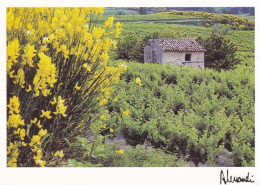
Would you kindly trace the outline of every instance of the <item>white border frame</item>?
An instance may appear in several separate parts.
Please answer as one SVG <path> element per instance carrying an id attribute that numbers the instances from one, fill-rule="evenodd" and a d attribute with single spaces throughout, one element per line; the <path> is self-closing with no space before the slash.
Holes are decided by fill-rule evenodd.
<path id="1" fill-rule="evenodd" d="M 54 184 L 71 185 L 84 185 L 89 184 L 94 185 L 98 184 L 129 185 L 147 185 L 172 184 L 176 185 L 180 184 L 195 185 L 220 185 L 220 170 L 226 171 L 228 168 L 230 175 L 245 177 L 249 171 L 251 175 L 255 175 L 252 179 L 256 182 L 255 185 L 260 185 L 259 143 L 259 100 L 258 96 L 259 90 L 259 85 L 257 84 L 259 77 L 259 52 L 259 33 L 259 21 L 260 11 L 258 0 L 190 0 L 174 1 L 170 0 L 166 1 L 162 0 L 133 0 L 129 1 L 111 0 L 108 1 L 102 0 L 91 1 L 87 0 L 75 0 L 71 1 L 65 0 L 59 1 L 47 0 L 43 1 L 23 0 L 0 0 L 0 90 L 0 119 L 0 185 L 16 185 L 20 184 L 33 185 L 35 184 L 40 185 Z M 256 146 L 255 157 L 255 167 L 234 167 L 230 168 L 214 167 L 199 168 L 191 167 L 161 168 L 162 167 L 150 168 L 117 168 L 113 167 L 109 168 L 7 168 L 6 165 L 6 69 L 6 31 L 6 7 L 255 7 L 256 21 L 255 63 L 256 105 L 255 114 Z"/>

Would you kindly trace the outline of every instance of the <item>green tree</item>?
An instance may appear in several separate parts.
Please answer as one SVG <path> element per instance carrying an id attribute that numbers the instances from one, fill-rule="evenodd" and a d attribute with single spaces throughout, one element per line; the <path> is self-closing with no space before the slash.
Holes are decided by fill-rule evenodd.
<path id="1" fill-rule="evenodd" d="M 146 15 L 147 14 L 146 9 L 145 7 L 140 7 L 138 11 L 140 15 Z"/>
<path id="2" fill-rule="evenodd" d="M 205 53 L 205 67 L 207 68 L 211 68 L 216 70 L 219 71 L 223 69 L 224 70 L 234 69 L 235 67 L 240 61 L 236 56 L 237 49 L 234 44 L 229 41 L 231 40 L 226 39 L 222 36 L 213 31 L 210 37 L 205 39 L 200 38 L 199 36 L 198 41 L 202 46 L 204 46 L 207 51 Z"/>
<path id="3" fill-rule="evenodd" d="M 128 34 L 123 38 L 119 40 L 118 45 L 118 54 L 117 59 L 121 59 L 133 61 L 143 62 L 144 53 L 143 55 L 144 48 L 148 43 L 148 39 L 158 38 L 159 37 L 159 33 L 157 32 L 149 34 L 145 33 L 138 33 L 140 34 L 134 33 Z"/>

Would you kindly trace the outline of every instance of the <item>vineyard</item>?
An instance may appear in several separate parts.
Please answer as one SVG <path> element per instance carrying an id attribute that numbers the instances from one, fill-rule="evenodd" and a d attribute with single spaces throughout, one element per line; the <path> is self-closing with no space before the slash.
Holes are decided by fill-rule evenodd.
<path id="1" fill-rule="evenodd" d="M 127 72 L 122 75 L 117 91 L 119 95 L 117 103 L 109 103 L 110 114 L 114 115 L 118 112 L 129 110 L 129 116 L 113 116 L 112 119 L 117 121 L 128 143 L 132 145 L 143 144 L 147 139 L 155 148 L 161 148 L 173 153 L 180 153 L 189 157 L 195 164 L 208 162 L 208 165 L 214 166 L 214 161 L 224 147 L 229 149 L 233 153 L 236 166 L 250 166 L 254 165 L 254 128 L 254 76 L 250 75 L 254 72 L 254 68 L 240 68 L 230 72 L 223 71 L 219 73 L 211 70 L 206 70 L 202 71 L 194 69 L 166 66 L 161 66 L 157 64 L 141 64 L 129 63 Z M 141 78 L 142 87 L 136 83 L 136 78 Z M 254 58 L 245 58 L 252 62 Z"/>
<path id="2" fill-rule="evenodd" d="M 128 143 L 132 145 L 139 145 L 149 141 L 153 147 L 163 149 L 168 153 L 177 153 L 186 156 L 197 165 L 199 163 L 207 163 L 208 166 L 215 166 L 216 158 L 221 152 L 223 148 L 227 148 L 232 154 L 235 166 L 254 166 L 254 104 L 255 100 L 254 87 L 254 31 L 240 30 L 233 30 L 231 29 L 224 33 L 226 38 L 230 40 L 238 49 L 237 56 L 241 61 L 235 70 L 218 72 L 207 69 L 202 71 L 195 69 L 167 66 L 163 66 L 156 64 L 149 64 L 127 63 L 128 69 L 121 77 L 117 90 L 117 94 L 118 102 L 113 102 L 109 103 L 109 109 L 113 119 L 113 123 L 117 121 L 118 131 L 122 132 Z M 122 36 L 119 40 L 119 52 L 121 44 L 128 51 L 129 57 L 134 56 L 138 56 L 141 44 L 138 41 L 154 33 L 160 33 L 156 36 L 162 37 L 181 38 L 189 36 L 195 38 L 201 37 L 206 38 L 211 34 L 212 28 L 208 28 L 203 26 L 197 26 L 159 23 L 154 24 L 148 23 L 135 23 L 125 22 L 123 26 Z M 119 16 L 115 18 L 122 21 L 136 20 L 142 20 L 171 19 L 169 15 L 175 16 L 184 14 L 182 19 L 191 19 L 185 16 L 191 16 L 195 19 L 204 18 L 211 19 L 215 19 L 215 15 L 200 13 L 194 16 L 194 12 L 182 13 L 162 13 L 146 15 Z M 230 22 L 241 18 L 231 15 L 218 15 L 220 21 L 228 17 L 231 18 Z M 118 113 L 122 113 L 126 110 L 129 110 L 129 115 L 117 116 Z M 136 83 L 137 78 L 141 79 L 141 86 Z M 131 46 L 131 42 L 136 44 Z"/>
<path id="3" fill-rule="evenodd" d="M 138 33 L 138 35 L 156 32 L 160 32 L 162 35 L 163 33 L 170 34 L 177 34 L 181 35 L 178 37 L 195 37 L 195 38 L 199 36 L 204 37 L 208 37 L 211 33 L 211 28 L 201 27 L 190 26 L 186 25 L 184 26 L 180 25 L 164 24 L 160 23 L 156 24 L 142 23 L 143 24 L 131 23 L 124 23 L 123 25 L 123 29 L 121 38 L 123 39 L 123 37 L 128 35 L 129 34 L 134 34 Z M 229 30 L 226 35 L 226 37 L 232 41 L 238 48 L 239 51 L 252 52 L 254 52 L 254 31 Z"/>
<path id="4" fill-rule="evenodd" d="M 254 22 L 252 17 L 232 15 L 181 11 L 163 12 L 146 15 L 130 15 L 102 16 L 104 8 L 7 8 L 7 167 L 42 166 L 83 166 L 87 167 L 136 166 L 198 166 L 202 164 L 208 166 L 217 166 L 219 157 L 226 149 L 230 154 L 231 166 L 255 166 L 255 97 Z M 222 36 L 236 46 L 237 50 L 234 57 L 240 61 L 232 70 L 197 69 L 186 67 L 143 63 L 143 50 L 148 38 L 209 38 L 213 31 Z M 205 20 L 209 25 L 173 24 L 152 21 L 171 20 L 193 20 Z"/>

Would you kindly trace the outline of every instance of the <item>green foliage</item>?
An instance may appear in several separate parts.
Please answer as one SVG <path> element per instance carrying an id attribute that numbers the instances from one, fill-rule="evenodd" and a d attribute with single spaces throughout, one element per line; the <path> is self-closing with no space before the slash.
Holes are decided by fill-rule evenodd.
<path id="1" fill-rule="evenodd" d="M 212 30 L 211 28 L 198 27 L 190 26 L 184 26 L 168 24 L 154 24 L 144 23 L 140 24 L 134 23 L 123 23 L 123 31 L 122 36 L 118 43 L 118 50 L 114 59 L 119 59 L 130 60 L 134 61 L 143 62 L 143 49 L 147 42 L 148 38 L 182 38 L 191 37 L 196 38 L 200 37 L 205 40 L 211 36 Z M 229 30 L 228 26 L 218 25 L 212 27 L 215 31 L 216 29 L 219 34 L 225 33 L 225 40 L 229 40 L 236 46 L 238 51 L 249 52 L 254 52 L 254 31 Z"/>
<path id="2" fill-rule="evenodd" d="M 128 71 L 121 77 L 118 88 L 115 92 L 114 97 L 118 96 L 118 102 L 109 102 L 109 109 L 111 116 L 119 126 L 124 135 L 127 142 L 132 145 L 142 144 L 146 141 L 149 141 L 153 147 L 162 148 L 170 152 L 187 155 L 197 166 L 199 162 L 208 162 L 206 163 L 214 167 L 215 159 L 224 147 L 231 151 L 236 166 L 254 166 L 254 150 L 255 145 L 254 138 L 254 95 L 254 31 L 236 30 L 229 29 L 227 24 L 225 27 L 221 25 L 212 27 L 220 34 L 225 33 L 224 43 L 230 46 L 230 43 L 225 43 L 228 39 L 237 47 L 237 51 L 234 55 L 241 61 L 233 71 L 221 71 L 219 72 L 208 69 L 202 71 L 183 67 L 164 66 L 156 64 L 147 64 L 127 63 L 128 67 Z M 198 27 L 186 25 L 178 25 L 158 23 L 159 24 L 141 23 L 124 23 L 124 27 L 123 34 L 125 39 L 129 35 L 125 42 L 132 39 L 139 43 L 141 39 L 135 39 L 136 35 L 144 34 L 151 35 L 155 32 L 169 32 L 169 30 L 174 30 L 174 32 L 195 38 L 200 36 L 204 41 L 212 35 L 212 28 Z M 135 80 L 138 76 L 141 80 L 142 86 L 136 85 Z M 129 117 L 122 113 L 128 109 L 131 113 Z M 131 47 L 124 50 L 131 50 Z"/>
<path id="3" fill-rule="evenodd" d="M 140 15 L 146 15 L 147 14 L 146 9 L 145 7 L 140 7 L 138 12 L 139 12 Z"/>
<path id="4" fill-rule="evenodd" d="M 104 152 L 104 155 L 108 157 L 104 158 L 98 158 L 95 162 L 99 164 L 100 163 L 105 167 L 179 167 L 188 166 L 186 162 L 184 162 L 185 158 L 181 157 L 177 157 L 177 155 L 175 154 L 168 154 L 159 149 L 151 151 L 149 151 L 145 150 L 142 146 L 139 145 L 135 148 L 130 149 L 132 150 L 125 150 L 123 154 L 117 153 L 116 151 L 120 149 L 118 146 L 114 145 L 106 145 Z"/>
<path id="5" fill-rule="evenodd" d="M 147 23 L 124 23 L 123 26 L 122 37 L 119 37 L 123 40 L 128 41 L 125 38 L 130 34 L 134 36 L 135 37 L 137 37 L 141 35 L 147 35 L 151 34 L 151 35 L 155 32 L 161 33 L 163 37 L 167 38 L 171 38 L 171 34 L 173 35 L 173 38 L 183 38 L 190 37 L 195 38 L 200 37 L 203 39 L 210 37 L 212 32 L 212 28 L 211 27 L 205 28 L 207 27 L 202 27 L 186 25 L 164 24 L 162 23 L 153 24 Z M 255 33 L 254 31 L 236 30 L 229 30 L 225 36 L 227 39 L 231 40 L 234 45 L 238 48 L 238 51 L 249 52 L 254 52 L 254 37 Z M 136 40 L 138 39 L 130 38 Z"/>
<path id="6" fill-rule="evenodd" d="M 205 67 L 217 70 L 217 71 L 224 70 L 234 69 L 235 66 L 240 62 L 238 58 L 236 57 L 237 47 L 232 43 L 231 42 L 215 32 L 212 32 L 212 35 L 208 38 L 204 40 L 200 38 L 198 38 L 198 40 L 202 46 L 204 46 L 207 51 L 205 53 Z"/>
<path id="7" fill-rule="evenodd" d="M 214 24 L 212 27 L 213 30 L 217 33 L 221 35 L 227 35 L 228 33 L 231 29 L 232 28 L 228 25 L 222 24 Z"/>
<path id="8" fill-rule="evenodd" d="M 94 160 L 93 159 L 93 158 L 100 157 L 104 157 L 106 156 L 102 155 L 102 151 L 104 150 L 103 146 L 101 145 L 105 137 L 100 135 L 96 135 L 92 137 L 94 138 L 93 139 L 89 139 L 90 141 L 85 137 L 79 136 L 76 137 L 77 141 L 76 141 L 71 145 L 72 149 L 76 149 L 77 150 L 73 153 L 76 154 L 74 153 L 78 154 L 74 156 L 74 158 L 83 159 L 90 161 Z"/>
<path id="9" fill-rule="evenodd" d="M 78 161 L 74 159 L 69 159 L 69 161 L 68 159 L 69 165 L 65 165 L 68 167 L 72 166 L 73 167 L 102 167 L 102 164 L 98 163 L 100 164 L 92 164 L 92 163 L 87 161 L 81 162 Z"/>
<path id="10" fill-rule="evenodd" d="M 223 147 L 232 152 L 235 166 L 254 166 L 254 131 L 254 48 L 254 31 L 236 30 L 229 29 L 227 24 L 224 28 L 221 24 L 218 28 L 212 27 L 220 34 L 225 32 L 225 40 L 230 40 L 237 48 L 235 55 L 241 61 L 233 71 L 224 71 L 218 72 L 208 69 L 201 71 L 201 70 L 152 64 L 144 64 L 128 63 L 128 70 L 121 78 L 118 88 L 115 92 L 114 96 L 118 96 L 118 102 L 111 102 L 109 107 L 110 113 L 120 128 L 129 144 L 136 145 L 149 141 L 154 147 L 166 149 L 167 151 L 180 153 L 187 156 L 196 164 L 207 161 L 207 164 L 214 166 L 215 160 Z M 169 30 L 195 38 L 200 37 L 204 40 L 211 37 L 212 28 L 199 27 L 184 25 L 140 23 L 124 23 L 124 28 L 123 32 L 124 38 L 131 34 L 133 38 L 141 33 L 151 34 L 155 32 L 169 32 Z M 138 76 L 143 84 L 141 87 L 134 82 Z M 122 114 L 127 108 L 131 113 L 130 117 Z"/>
<path id="11" fill-rule="evenodd" d="M 234 162 L 236 166 L 250 166 L 254 165 L 254 149 L 255 145 L 254 140 L 254 77 L 253 58 L 244 56 L 243 59 L 248 61 L 249 66 L 242 65 L 233 71 L 221 71 L 220 73 L 209 69 L 201 70 L 184 67 L 163 66 L 158 64 L 146 64 L 128 63 L 128 71 L 122 75 L 116 93 L 119 98 L 117 103 L 111 103 L 109 109 L 116 116 L 117 122 L 128 143 L 134 145 L 142 144 L 147 140 L 156 148 L 162 148 L 170 152 L 183 154 L 188 156 L 197 166 L 199 162 L 206 162 L 210 165 L 214 166 L 216 158 L 224 147 L 232 151 L 234 158 Z M 137 85 L 135 80 L 138 76 L 141 80 L 142 86 Z M 122 113 L 126 110 L 130 110 L 131 114 L 127 116 Z"/>

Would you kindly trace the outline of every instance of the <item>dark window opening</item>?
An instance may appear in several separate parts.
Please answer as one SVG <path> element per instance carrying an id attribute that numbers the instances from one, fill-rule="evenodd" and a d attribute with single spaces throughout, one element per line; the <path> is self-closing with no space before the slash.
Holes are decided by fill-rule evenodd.
<path id="1" fill-rule="evenodd" d="M 152 63 L 156 63 L 156 60 L 155 51 L 152 51 Z"/>
<path id="2" fill-rule="evenodd" d="M 185 61 L 191 61 L 191 54 L 185 54 Z"/>

